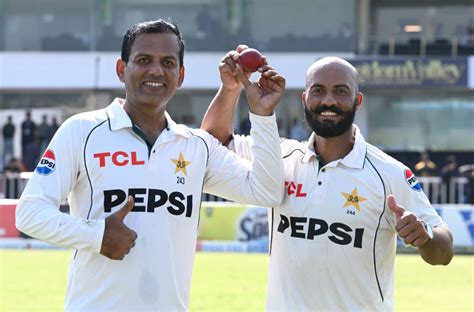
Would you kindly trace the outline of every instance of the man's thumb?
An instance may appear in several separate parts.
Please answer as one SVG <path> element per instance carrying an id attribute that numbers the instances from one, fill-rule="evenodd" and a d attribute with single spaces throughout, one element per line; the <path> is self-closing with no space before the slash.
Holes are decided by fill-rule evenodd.
<path id="1" fill-rule="evenodd" d="M 405 211 L 402 207 L 397 205 L 396 200 L 394 195 L 388 195 L 387 199 L 387 203 L 390 210 L 395 214 L 398 221 L 402 216 Z"/>
<path id="2" fill-rule="evenodd" d="M 124 219 L 131 210 L 133 209 L 134 205 L 134 200 L 132 196 L 129 196 L 127 202 L 120 210 L 115 213 L 115 215 L 123 221 Z"/>
<path id="3" fill-rule="evenodd" d="M 236 77 L 242 85 L 243 85 L 245 89 L 249 87 L 252 83 L 249 78 L 245 73 L 243 69 L 239 63 L 236 63 Z"/>

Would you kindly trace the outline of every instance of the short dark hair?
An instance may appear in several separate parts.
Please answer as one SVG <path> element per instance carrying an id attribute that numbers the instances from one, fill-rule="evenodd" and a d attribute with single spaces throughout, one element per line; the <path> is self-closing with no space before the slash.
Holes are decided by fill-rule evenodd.
<path id="1" fill-rule="evenodd" d="M 136 38 L 139 34 L 148 33 L 171 33 L 176 35 L 179 46 L 179 57 L 180 67 L 182 67 L 184 63 L 184 52 L 185 46 L 183 38 L 181 33 L 177 25 L 173 21 L 160 19 L 159 20 L 143 22 L 135 24 L 129 29 L 127 31 L 124 36 L 122 45 L 121 58 L 125 63 L 128 63 L 132 47 Z"/>

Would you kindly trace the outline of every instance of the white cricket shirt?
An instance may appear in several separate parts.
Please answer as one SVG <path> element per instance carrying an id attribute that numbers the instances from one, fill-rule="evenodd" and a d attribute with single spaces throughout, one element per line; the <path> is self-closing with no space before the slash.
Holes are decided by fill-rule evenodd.
<path id="1" fill-rule="evenodd" d="M 313 148 L 314 132 L 307 143 L 293 140 L 281 140 L 285 177 L 285 196 L 282 204 L 274 207 L 269 215 L 270 221 L 270 260 L 268 280 L 267 309 L 273 311 L 393 311 L 394 262 L 396 249 L 395 215 L 388 209 L 386 201 L 387 195 L 394 194 L 398 203 L 432 226 L 446 226 L 429 202 L 412 172 L 403 164 L 366 142 L 356 126 L 355 144 L 352 151 L 342 159 L 331 162 L 321 167 Z M 252 154 L 248 147 L 252 145 L 251 139 L 235 135 L 233 145 L 238 154 L 250 159 Z"/>
<path id="2" fill-rule="evenodd" d="M 70 263 L 65 311 L 163 311 L 186 310 L 188 305 L 202 191 L 243 203 L 258 205 L 274 205 L 282 201 L 283 174 L 278 133 L 275 116 L 263 117 L 251 114 L 252 134 L 256 144 L 252 151 L 256 156 L 253 162 L 241 158 L 221 145 L 219 141 L 203 130 L 192 130 L 182 125 L 178 125 L 166 114 L 167 127 L 149 149 L 146 143 L 132 128 L 132 122 L 122 107 L 124 100 L 117 99 L 105 109 L 76 115 L 65 122 L 55 135 L 26 188 L 17 207 L 17 227 L 27 234 L 57 245 L 76 249 Z M 106 216 L 122 208 L 129 194 L 135 198 L 135 206 L 123 222 L 138 234 L 136 244 L 122 261 L 110 260 L 100 254 Z M 67 196 L 70 206 L 70 215 L 58 212 L 59 205 Z"/>

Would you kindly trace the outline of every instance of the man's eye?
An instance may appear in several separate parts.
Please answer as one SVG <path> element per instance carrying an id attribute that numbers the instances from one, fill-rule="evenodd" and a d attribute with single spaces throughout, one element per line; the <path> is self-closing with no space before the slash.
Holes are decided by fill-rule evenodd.
<path id="1" fill-rule="evenodd" d="M 164 60 L 163 63 L 165 66 L 171 67 L 175 65 L 175 63 L 173 61 L 169 60 Z"/>
<path id="2" fill-rule="evenodd" d="M 336 92 L 341 95 L 345 95 L 349 93 L 348 90 L 344 89 L 337 89 Z"/>
<path id="3" fill-rule="evenodd" d="M 148 58 L 140 58 L 136 61 L 140 64 L 144 64 L 148 63 Z"/>

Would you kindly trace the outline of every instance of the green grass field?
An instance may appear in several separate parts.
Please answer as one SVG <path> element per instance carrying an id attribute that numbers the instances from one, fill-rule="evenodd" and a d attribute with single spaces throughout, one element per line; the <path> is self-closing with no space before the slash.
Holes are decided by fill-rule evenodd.
<path id="1" fill-rule="evenodd" d="M 195 261 L 190 307 L 190 311 L 264 311 L 267 267 L 268 255 L 261 254 L 198 253 Z M 396 311 L 474 311 L 474 256 L 456 256 L 448 267 L 433 267 L 426 264 L 416 255 L 398 255 L 396 260 L 395 305 Z M 46 250 L 0 250 L 0 311 L 61 311 L 65 292 L 67 268 L 70 254 L 66 251 Z"/>

